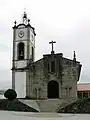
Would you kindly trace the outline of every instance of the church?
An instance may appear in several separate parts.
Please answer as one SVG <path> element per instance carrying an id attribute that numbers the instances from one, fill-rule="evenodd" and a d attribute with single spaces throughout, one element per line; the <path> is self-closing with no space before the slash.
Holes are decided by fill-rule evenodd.
<path id="1" fill-rule="evenodd" d="M 73 59 L 64 58 L 63 53 L 55 53 L 53 47 L 56 42 L 54 40 L 48 43 L 52 45 L 52 49 L 51 54 L 46 54 L 40 59 L 36 61 L 35 60 L 35 36 L 36 38 L 35 28 L 31 26 L 30 21 L 27 16 L 26 12 L 25 11 L 22 18 L 22 22 L 19 24 L 17 24 L 16 20 L 13 29 L 13 51 L 12 70 L 12 87 L 17 93 L 17 97 L 20 98 L 24 98 L 28 97 L 34 100 L 38 100 L 57 99 L 61 99 L 65 100 L 70 99 L 76 99 L 77 97 L 77 81 L 79 81 L 81 69 L 81 65 L 82 66 L 79 61 L 76 60 L 76 55 L 74 50 Z"/>

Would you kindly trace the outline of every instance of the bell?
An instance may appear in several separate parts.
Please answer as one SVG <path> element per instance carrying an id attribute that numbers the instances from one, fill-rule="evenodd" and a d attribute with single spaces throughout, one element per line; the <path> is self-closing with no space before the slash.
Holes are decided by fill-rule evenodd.
<path id="1" fill-rule="evenodd" d="M 20 56 L 22 57 L 23 56 L 23 52 L 22 50 Z"/>

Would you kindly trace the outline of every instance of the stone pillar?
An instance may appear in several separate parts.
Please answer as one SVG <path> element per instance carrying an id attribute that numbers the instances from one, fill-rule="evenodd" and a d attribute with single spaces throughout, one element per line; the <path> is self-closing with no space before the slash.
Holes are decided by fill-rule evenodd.
<path id="1" fill-rule="evenodd" d="M 67 87 L 65 88 L 66 94 L 66 98 L 68 98 L 68 88 Z"/>
<path id="2" fill-rule="evenodd" d="M 61 85 L 60 87 L 59 90 L 60 88 L 59 93 L 59 98 L 62 98 L 62 91 L 63 87 Z M 66 91 L 65 90 L 65 92 L 66 92 Z"/>
<path id="3" fill-rule="evenodd" d="M 83 98 L 83 91 L 82 93 L 82 100 Z"/>
<path id="4" fill-rule="evenodd" d="M 88 92 L 88 99 L 89 97 L 89 90 Z"/>
<path id="5" fill-rule="evenodd" d="M 36 88 L 36 98 L 39 99 L 40 97 L 40 91 L 41 89 L 40 88 Z"/>
<path id="6" fill-rule="evenodd" d="M 39 89 L 37 87 L 37 100 L 39 97 Z"/>

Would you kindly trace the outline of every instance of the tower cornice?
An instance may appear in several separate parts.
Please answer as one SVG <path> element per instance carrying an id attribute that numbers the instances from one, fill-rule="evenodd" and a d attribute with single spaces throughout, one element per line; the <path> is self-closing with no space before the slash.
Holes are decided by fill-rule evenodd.
<path id="1" fill-rule="evenodd" d="M 16 29 L 20 27 L 20 26 L 24 26 L 25 28 L 29 27 L 32 28 L 34 34 L 36 37 L 35 28 L 33 27 L 29 24 L 25 25 L 24 23 L 20 23 L 22 24 L 14 25 L 15 26 L 11 28 Z"/>

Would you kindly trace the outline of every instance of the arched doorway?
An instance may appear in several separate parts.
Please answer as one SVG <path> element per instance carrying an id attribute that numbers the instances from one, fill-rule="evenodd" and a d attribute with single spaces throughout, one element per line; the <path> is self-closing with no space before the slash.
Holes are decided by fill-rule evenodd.
<path id="1" fill-rule="evenodd" d="M 58 98 L 59 96 L 59 85 L 57 81 L 50 81 L 48 84 L 48 98 Z"/>

